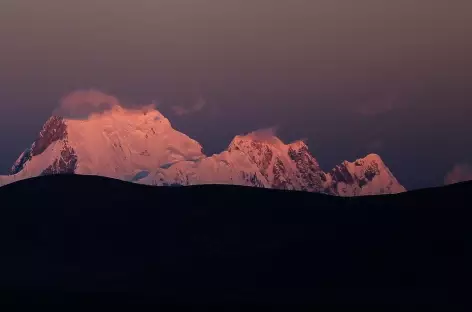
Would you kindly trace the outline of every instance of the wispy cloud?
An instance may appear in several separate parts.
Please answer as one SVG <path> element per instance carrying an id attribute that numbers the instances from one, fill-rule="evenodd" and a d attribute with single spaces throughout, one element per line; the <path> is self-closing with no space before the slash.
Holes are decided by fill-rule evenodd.
<path id="1" fill-rule="evenodd" d="M 450 172 L 449 171 L 445 177 L 444 183 L 447 184 L 445 185 L 451 184 L 472 180 L 472 166 L 468 164 L 456 164 Z"/>
<path id="2" fill-rule="evenodd" d="M 129 110 L 154 110 L 158 105 L 155 100 L 151 105 L 123 105 L 118 98 L 95 89 L 91 89 L 89 90 L 81 90 L 75 91 L 63 97 L 60 101 L 59 107 L 52 111 L 54 115 L 72 119 L 81 119 L 89 117 L 92 114 L 102 113 L 111 109 L 116 106 L 125 107 Z"/>
<path id="3" fill-rule="evenodd" d="M 115 106 L 120 106 L 119 101 L 116 97 L 109 95 L 97 90 L 92 89 L 90 90 L 81 90 L 72 92 L 61 99 L 59 106 L 52 114 L 68 118 L 85 118 L 94 113 L 99 113 L 110 109 Z"/>
<path id="4" fill-rule="evenodd" d="M 182 116 L 192 114 L 200 111 L 204 109 L 207 104 L 207 103 L 204 98 L 199 98 L 199 99 L 194 105 L 189 107 L 179 106 L 177 105 L 171 106 L 171 108 L 174 114 L 178 116 Z"/>
<path id="5" fill-rule="evenodd" d="M 273 126 L 275 127 L 266 128 L 257 130 L 247 134 L 247 137 L 249 137 L 253 139 L 253 140 L 262 141 L 270 140 L 277 136 L 277 127 Z"/>

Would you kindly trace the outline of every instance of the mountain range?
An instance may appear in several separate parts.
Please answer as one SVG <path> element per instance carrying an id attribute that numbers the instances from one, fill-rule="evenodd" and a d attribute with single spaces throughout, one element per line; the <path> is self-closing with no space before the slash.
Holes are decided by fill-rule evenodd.
<path id="1" fill-rule="evenodd" d="M 209 156 L 205 155 L 201 144 L 184 134 L 174 129 L 168 119 L 152 106 L 135 109 L 114 105 L 107 110 L 90 114 L 87 118 L 68 118 L 53 116 L 45 123 L 38 136 L 30 146 L 22 152 L 12 167 L 9 175 L 0 176 L 0 186 L 20 180 L 43 175 L 64 174 L 96 175 L 149 185 L 173 185 L 228 184 L 268 188 L 326 193 L 331 195 L 348 196 L 388 194 L 405 192 L 405 188 L 399 183 L 379 155 L 370 154 L 353 162 L 345 161 L 328 172 L 323 171 L 315 157 L 311 155 L 305 142 L 297 141 L 286 144 L 274 135 L 262 135 L 257 131 L 249 134 L 236 136 L 223 152 Z"/>

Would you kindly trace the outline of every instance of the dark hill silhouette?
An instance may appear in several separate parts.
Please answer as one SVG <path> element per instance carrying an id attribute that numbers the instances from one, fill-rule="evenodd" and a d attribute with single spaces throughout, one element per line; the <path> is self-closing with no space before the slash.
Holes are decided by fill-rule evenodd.
<path id="1" fill-rule="evenodd" d="M 469 292 L 471 258 L 471 183 L 466 183 L 387 196 L 342 198 L 310 193 L 281 191 L 232 186 L 150 187 L 100 177 L 67 175 L 36 177 L 0 188 L 0 288 L 5 298 L 22 300 L 17 302 L 89 302 L 206 303 L 230 305 L 248 303 L 271 304 L 285 303 L 298 304 L 393 304 L 395 310 L 403 305 L 426 304 L 438 306 L 460 304 Z"/>

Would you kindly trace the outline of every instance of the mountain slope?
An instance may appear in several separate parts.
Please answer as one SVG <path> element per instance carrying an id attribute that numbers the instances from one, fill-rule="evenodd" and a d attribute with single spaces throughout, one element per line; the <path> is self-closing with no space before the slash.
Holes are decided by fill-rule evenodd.
<path id="1" fill-rule="evenodd" d="M 264 138 L 263 140 L 255 138 L 253 134 L 243 136 L 237 136 L 224 152 L 194 161 L 183 161 L 164 168 L 160 168 L 138 181 L 143 184 L 160 185 L 175 184 L 184 185 L 207 184 L 231 184 L 291 190 L 299 190 L 345 196 L 388 194 L 404 192 L 404 188 L 396 179 L 378 155 L 371 154 L 352 163 L 346 161 L 328 173 L 323 172 L 315 158 L 309 153 L 307 145 L 302 141 L 286 144 L 276 137 Z"/>
<path id="2" fill-rule="evenodd" d="M 364 304 L 394 306 L 396 310 L 409 310 L 425 304 L 447 311 L 456 310 L 450 305 L 465 303 L 469 293 L 471 253 L 471 183 L 385 196 L 343 198 L 305 192 L 289 192 L 245 187 L 208 185 L 181 188 L 165 187 L 157 188 L 93 176 L 59 175 L 28 179 L 0 188 L 0 243 L 3 249 L 0 264 L 0 289 L 9 291 L 5 299 L 20 298 L 16 302 L 32 303 L 36 300 L 47 301 L 101 300 L 113 303 L 203 303 L 227 305 L 248 303 L 271 304 L 309 304 L 318 303 L 348 305 Z"/>
<path id="3" fill-rule="evenodd" d="M 370 155 L 353 163 L 345 162 L 328 173 L 323 172 L 315 158 L 309 153 L 307 145 L 301 141 L 286 144 L 274 136 L 266 136 L 262 138 L 255 133 L 235 137 L 226 150 L 219 154 L 208 156 L 204 155 L 200 143 L 173 129 L 168 119 L 152 107 L 137 110 L 127 109 L 115 105 L 102 113 L 95 113 L 84 119 L 69 119 L 53 116 L 46 123 L 34 143 L 22 153 L 11 169 L 11 175 L 0 177 L 0 185 L 35 176 L 70 173 L 90 175 L 98 175 L 146 184 L 157 185 L 233 184 L 269 188 L 310 191 L 345 196 L 397 193 L 405 191 L 382 161 L 378 155 Z"/>
<path id="4" fill-rule="evenodd" d="M 351 196 L 358 195 L 394 194 L 404 192 L 405 189 L 396 179 L 382 160 L 378 154 L 370 154 L 365 157 L 352 162 L 345 161 L 340 165 L 336 166 L 329 174 L 329 183 L 331 188 L 334 189 L 334 194 Z"/>
<path id="5" fill-rule="evenodd" d="M 163 165 L 186 159 L 196 159 L 204 157 L 200 144 L 172 128 L 169 121 L 156 110 L 148 109 L 138 110 L 124 109 L 116 105 L 113 109 L 100 114 L 92 114 L 88 119 L 82 120 L 66 119 L 54 116 L 47 121 L 36 141 L 21 155 L 12 168 L 11 173 L 21 178 L 36 176 L 46 174 L 64 173 L 91 174 L 128 180 L 132 180 L 136 174 L 159 167 Z"/>

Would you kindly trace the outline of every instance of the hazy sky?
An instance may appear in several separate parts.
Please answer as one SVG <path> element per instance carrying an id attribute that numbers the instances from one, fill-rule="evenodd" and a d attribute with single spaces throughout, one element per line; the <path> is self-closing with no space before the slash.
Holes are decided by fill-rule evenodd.
<path id="1" fill-rule="evenodd" d="M 0 172 L 5 173 L 15 159 L 35 138 L 39 130 L 63 96 L 75 90 L 94 88 L 117 96 L 128 104 L 156 102 L 175 127 L 201 142 L 209 154 L 225 148 L 235 134 L 276 126 L 280 137 L 286 141 L 307 137 L 310 149 L 326 171 L 344 159 L 353 160 L 370 152 L 379 153 L 401 183 L 410 188 L 442 184 L 447 173 L 454 168 L 470 168 L 472 159 L 472 0 L 343 0 L 81 0 L 0 0 Z"/>

